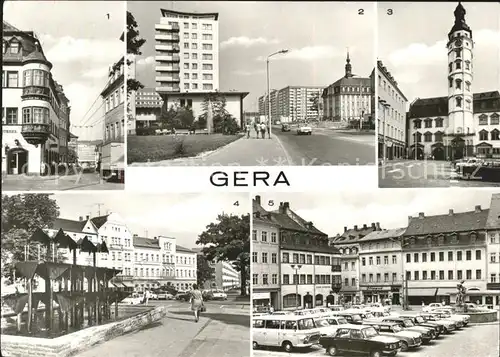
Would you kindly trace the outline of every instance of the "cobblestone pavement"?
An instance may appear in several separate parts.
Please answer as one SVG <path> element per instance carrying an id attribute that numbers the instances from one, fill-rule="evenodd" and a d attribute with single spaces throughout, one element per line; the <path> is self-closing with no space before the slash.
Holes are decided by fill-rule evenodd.
<path id="1" fill-rule="evenodd" d="M 443 335 L 432 341 L 430 345 L 424 345 L 417 349 L 406 352 L 398 352 L 397 357 L 497 357 L 500 355 L 499 344 L 500 336 L 499 321 L 491 323 L 471 325 L 449 335 Z M 270 356 L 271 357 L 301 356 L 305 357 L 322 356 L 326 355 L 325 350 L 320 346 L 314 346 L 310 348 L 296 351 L 292 353 L 283 352 L 278 349 L 259 349 L 254 351 L 253 356 L 258 357 Z M 348 357 L 352 356 L 344 353 L 339 356 Z"/>
<path id="2" fill-rule="evenodd" d="M 125 184 L 107 182 L 100 179 L 99 175 L 95 173 L 85 173 L 81 174 L 64 176 L 38 176 L 16 175 L 4 175 L 2 178 L 2 187 L 4 191 L 41 191 L 74 190 L 122 190 L 125 188 Z"/>
<path id="3" fill-rule="evenodd" d="M 211 303 L 207 305 L 207 312 L 202 314 L 200 321 L 196 323 L 189 308 L 189 304 L 176 301 L 155 301 L 151 304 L 165 304 L 168 312 L 166 317 L 154 325 L 133 333 L 122 336 L 98 345 L 77 355 L 77 357 L 99 357 L 108 356 L 133 357 L 250 357 L 251 353 L 250 338 L 250 307 L 244 308 L 238 305 L 223 305 Z"/>

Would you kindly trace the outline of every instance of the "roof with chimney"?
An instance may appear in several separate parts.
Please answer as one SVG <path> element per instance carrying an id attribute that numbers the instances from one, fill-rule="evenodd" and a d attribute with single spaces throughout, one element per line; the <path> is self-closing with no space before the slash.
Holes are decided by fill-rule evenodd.
<path id="1" fill-rule="evenodd" d="M 141 237 L 134 235 L 133 238 L 133 243 L 134 247 L 138 247 L 156 249 L 160 249 L 159 243 L 157 239 Z"/>
<path id="2" fill-rule="evenodd" d="M 192 253 L 196 253 L 198 252 L 193 249 L 188 248 L 178 245 L 176 245 L 176 251 Z"/>
<path id="3" fill-rule="evenodd" d="M 418 118 L 442 116 L 448 116 L 448 97 L 441 97 L 425 98 L 421 99 L 419 98 L 410 104 L 409 113 L 409 118 Z M 473 113 L 479 113 L 496 111 L 500 111 L 500 91 L 488 91 L 490 92 L 473 93 Z"/>
<path id="4" fill-rule="evenodd" d="M 100 216 L 92 218 L 91 217 L 91 221 L 96 227 L 98 229 L 104 225 L 107 221 L 109 214 L 108 215 Z"/>
<path id="5" fill-rule="evenodd" d="M 305 232 L 317 235 L 322 235 L 326 236 L 328 235 L 316 228 L 312 222 L 305 220 L 289 208 L 289 202 L 280 202 L 280 208 L 277 210 L 269 212 L 271 221 L 279 225 L 281 229 L 291 230 Z"/>
<path id="6" fill-rule="evenodd" d="M 394 229 L 389 229 L 379 230 L 373 231 L 362 238 L 361 239 L 363 242 L 368 241 L 385 240 L 383 239 L 396 238 L 400 237 L 405 233 L 406 229 L 407 228 L 398 228 Z"/>
<path id="7" fill-rule="evenodd" d="M 81 233 L 87 222 L 87 220 L 82 220 L 78 221 L 66 219 L 58 218 L 56 218 L 53 223 L 53 225 L 51 229 L 57 230 L 61 229 L 66 232 L 74 232 Z"/>
<path id="8" fill-rule="evenodd" d="M 492 195 L 488 218 L 487 219 L 486 228 L 489 229 L 500 229 L 500 193 L 497 193 Z"/>
<path id="9" fill-rule="evenodd" d="M 367 235 L 375 231 L 381 231 L 380 225 L 377 221 L 377 223 L 372 223 L 369 225 L 365 224 L 359 227 L 356 225 L 352 228 L 344 227 L 344 231 L 342 234 L 338 234 L 334 237 L 329 238 L 330 243 L 337 244 L 346 244 L 357 243 Z"/>
<path id="10" fill-rule="evenodd" d="M 455 232 L 466 232 L 482 230 L 486 229 L 486 224 L 489 212 L 489 209 L 482 209 L 478 205 L 474 211 L 462 212 L 456 213 L 450 209 L 448 214 L 428 216 L 421 212 L 418 217 L 409 217 L 409 223 L 404 236 L 413 236 L 444 233 Z"/>

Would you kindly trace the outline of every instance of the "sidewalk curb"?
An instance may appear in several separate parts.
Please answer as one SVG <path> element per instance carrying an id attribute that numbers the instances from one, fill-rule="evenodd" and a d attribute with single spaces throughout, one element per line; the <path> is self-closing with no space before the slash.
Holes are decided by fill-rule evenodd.
<path id="1" fill-rule="evenodd" d="M 241 136 L 240 138 L 233 141 L 228 144 L 227 144 L 216 149 L 208 152 L 203 152 L 196 156 L 181 158 L 179 158 L 179 161 L 186 160 L 195 160 L 199 159 L 203 160 L 210 157 L 215 154 L 221 152 L 235 144 L 244 138 L 246 138 L 245 136 Z M 177 159 L 173 159 L 172 162 Z"/>
<path id="2" fill-rule="evenodd" d="M 288 153 L 286 149 L 281 141 L 277 135 L 273 134 L 272 134 L 273 136 L 276 140 L 279 146 L 280 146 L 284 153 L 288 164 L 287 166 L 294 166 L 294 165 L 293 161 L 291 157 Z"/>

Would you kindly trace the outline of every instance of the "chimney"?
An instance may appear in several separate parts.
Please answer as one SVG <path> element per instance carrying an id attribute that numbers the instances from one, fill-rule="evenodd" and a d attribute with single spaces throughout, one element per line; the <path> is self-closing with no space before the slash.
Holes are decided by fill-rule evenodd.
<path id="1" fill-rule="evenodd" d="M 476 205 L 475 208 L 475 212 L 478 213 L 482 211 L 481 206 L 482 205 Z"/>
<path id="2" fill-rule="evenodd" d="M 408 223 L 410 223 L 413 217 L 412 216 L 408 216 Z"/>
<path id="3" fill-rule="evenodd" d="M 376 230 L 376 224 L 375 223 L 371 223 L 371 226 L 373 230 Z"/>
<path id="4" fill-rule="evenodd" d="M 367 224 L 363 224 L 363 229 L 367 229 Z"/>
<path id="5" fill-rule="evenodd" d="M 380 223 L 381 222 L 376 222 L 376 230 L 380 231 L 381 230 Z"/>
<path id="6" fill-rule="evenodd" d="M 419 212 L 419 219 L 423 219 L 425 217 L 424 212 Z"/>
<path id="7" fill-rule="evenodd" d="M 283 206 L 285 209 L 289 209 L 289 202 L 285 202 L 284 201 Z"/>
<path id="8" fill-rule="evenodd" d="M 308 229 L 312 229 L 313 227 L 313 222 L 309 221 L 311 222 L 307 222 L 307 225 Z"/>
<path id="9" fill-rule="evenodd" d="M 255 198 L 255 200 L 260 206 L 261 202 L 261 196 L 260 195 L 256 195 Z"/>
<path id="10" fill-rule="evenodd" d="M 354 230 L 357 231 L 358 230 L 358 226 L 356 225 L 354 225 Z"/>
<path id="11" fill-rule="evenodd" d="M 453 216 L 454 212 L 454 210 L 453 209 L 449 209 L 449 216 Z"/>
<path id="12" fill-rule="evenodd" d="M 344 233 L 347 232 L 348 229 L 347 226 L 344 226 Z"/>
<path id="13" fill-rule="evenodd" d="M 133 234 L 133 237 L 138 237 L 138 234 Z"/>
<path id="14" fill-rule="evenodd" d="M 88 215 L 86 215 L 86 220 L 89 220 L 90 216 Z"/>
<path id="15" fill-rule="evenodd" d="M 79 221 L 83 221 L 83 216 L 79 216 Z"/>

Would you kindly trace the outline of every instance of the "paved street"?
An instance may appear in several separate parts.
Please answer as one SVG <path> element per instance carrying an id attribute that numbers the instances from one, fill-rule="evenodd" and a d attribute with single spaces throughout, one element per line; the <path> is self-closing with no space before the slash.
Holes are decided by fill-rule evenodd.
<path id="1" fill-rule="evenodd" d="M 449 162 L 441 161 L 410 161 L 390 162 L 383 167 L 379 167 L 379 187 L 384 188 L 415 187 L 500 187 L 500 183 L 484 182 L 473 180 L 465 180 L 457 179 L 456 175 Z"/>
<path id="2" fill-rule="evenodd" d="M 167 316 L 162 320 L 154 325 L 133 333 L 122 336 L 98 345 L 76 356 L 81 357 L 100 357 L 105 356 L 138 357 L 244 357 L 250 356 L 251 349 L 250 342 L 250 306 L 236 301 L 211 301 L 206 303 L 207 311 L 203 313 L 198 324 L 194 321 L 189 303 L 176 301 L 150 301 L 151 305 L 164 304 L 167 308 Z"/>
<path id="3" fill-rule="evenodd" d="M 2 178 L 2 187 L 4 191 L 37 191 L 70 190 L 124 190 L 124 184 L 107 182 L 103 180 L 95 173 L 84 173 L 82 174 L 64 176 L 38 176 L 16 175 L 4 175 Z"/>
<path id="4" fill-rule="evenodd" d="M 249 139 L 245 137 L 214 151 L 205 153 L 193 158 L 166 160 L 155 162 L 134 164 L 130 166 L 146 166 L 150 167 L 167 166 L 283 166 L 294 165 L 298 166 L 321 165 L 360 165 L 375 164 L 375 136 L 368 134 L 361 134 L 345 132 L 341 133 L 327 128 L 314 128 L 312 136 L 298 136 L 295 131 L 281 133 L 280 126 L 275 126 L 272 132 L 271 139 L 257 139 L 253 130 Z"/>
<path id="5" fill-rule="evenodd" d="M 356 132 L 342 132 L 333 130 L 326 128 L 313 128 L 312 135 L 298 136 L 294 128 L 289 132 L 281 132 L 280 127 L 275 127 L 274 132 L 283 146 L 294 165 L 369 165 L 375 165 L 375 136 L 368 134 L 360 134 Z"/>
<path id="6" fill-rule="evenodd" d="M 443 356 L 450 357 L 499 357 L 499 326 L 498 321 L 490 324 L 472 325 L 448 335 L 443 335 L 432 341 L 430 345 L 424 345 L 417 349 L 398 353 L 397 357 L 439 357 Z M 298 356 L 308 357 L 317 356 L 326 356 L 325 350 L 319 346 L 296 351 L 293 353 L 282 352 L 278 349 L 264 349 L 254 350 L 253 357 L 275 356 L 275 357 Z M 342 354 L 339 356 L 350 357 L 351 355 Z"/>

